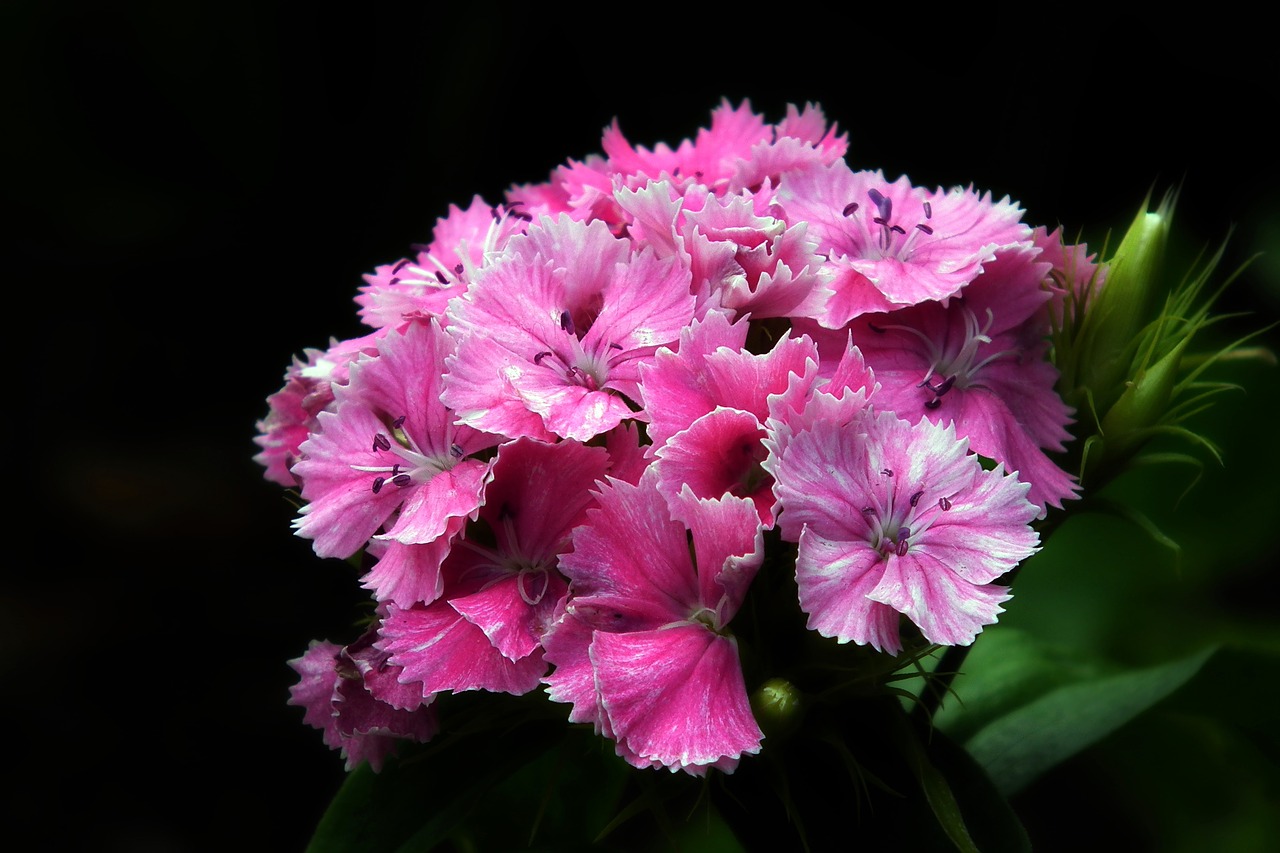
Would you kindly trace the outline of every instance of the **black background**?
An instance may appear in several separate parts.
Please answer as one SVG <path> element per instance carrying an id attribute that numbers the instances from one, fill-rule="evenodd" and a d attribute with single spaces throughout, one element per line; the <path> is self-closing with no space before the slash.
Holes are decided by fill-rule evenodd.
<path id="1" fill-rule="evenodd" d="M 1177 220 L 1196 243 L 1218 243 L 1234 223 L 1230 261 L 1279 242 L 1272 120 L 1277 108 L 1271 59 L 1241 39 L 1248 26 L 1094 17 L 1047 6 L 1037 18 L 932 18 L 913 8 L 874 16 L 853 8 L 836 19 L 804 7 L 698 16 L 681 7 L 640 7 L 616 19 L 605 6 L 492 6 L 408 13 L 281 3 L 85 4 L 12 2 L 3 11 L 5 193 L 14 253 L 3 265 L 16 344 L 8 351 L 10 446 L 20 477 L 9 485 L 9 563 L 3 591 L 3 709 L 17 761 L 6 761 L 14 826 L 87 850 L 301 849 L 343 774 L 339 759 L 284 701 L 294 676 L 284 663 L 317 637 L 348 641 L 362 594 L 345 565 L 317 560 L 289 528 L 293 509 L 253 462 L 255 424 L 294 353 L 362 333 L 351 299 L 362 275 L 425 239 L 450 202 L 497 201 L 510 184 L 543 181 L 555 165 L 599 151 L 600 130 L 616 116 L 634 144 L 676 143 L 705 125 L 722 96 L 779 120 L 787 104 L 815 101 L 850 139 L 849 163 L 927 186 L 969 184 L 1021 202 L 1028 222 L 1082 229 L 1096 242 L 1103 226 L 1125 227 L 1147 193 L 1184 181 Z M 1226 304 L 1274 316 L 1280 305 L 1275 258 L 1257 263 Z"/>

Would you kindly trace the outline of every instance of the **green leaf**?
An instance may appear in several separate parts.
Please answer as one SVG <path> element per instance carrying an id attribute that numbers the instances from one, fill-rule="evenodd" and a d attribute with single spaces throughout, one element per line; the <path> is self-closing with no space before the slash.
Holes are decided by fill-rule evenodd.
<path id="1" fill-rule="evenodd" d="M 1072 683 L 1055 689 L 991 722 L 969 737 L 964 745 L 1006 796 L 1016 793 L 1045 771 L 1103 738 L 1169 694 L 1193 677 L 1213 652 L 1209 649 L 1170 663 Z"/>

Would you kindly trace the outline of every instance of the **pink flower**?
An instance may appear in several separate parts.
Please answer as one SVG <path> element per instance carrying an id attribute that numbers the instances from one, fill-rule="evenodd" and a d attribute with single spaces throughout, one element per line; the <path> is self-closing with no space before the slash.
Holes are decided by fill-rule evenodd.
<path id="1" fill-rule="evenodd" d="M 262 449 L 253 459 L 266 468 L 264 476 L 268 480 L 287 487 L 297 486 L 298 482 L 291 469 L 300 457 L 299 447 L 317 427 L 319 413 L 333 407 L 335 386 L 348 382 L 349 363 L 361 355 L 375 353 L 380 332 L 364 337 L 340 342 L 333 339 L 328 350 L 306 349 L 306 361 L 296 358 L 285 374 L 283 388 L 267 398 L 269 413 L 256 425 L 259 433 L 254 440 Z"/>
<path id="2" fill-rule="evenodd" d="M 391 333 L 382 340 L 377 357 L 365 357 L 352 366 L 350 384 L 337 390 L 337 410 L 319 415 L 319 431 L 300 446 L 306 458 L 294 467 L 303 484 L 302 496 L 307 501 L 295 523 L 297 535 L 312 539 L 318 556 L 346 558 L 357 551 L 394 516 L 394 522 L 384 535 L 405 544 L 427 544 L 456 528 L 454 520 L 475 513 L 480 503 L 480 491 L 488 475 L 488 463 L 467 457 L 497 443 L 493 438 L 464 426 L 455 426 L 453 415 L 439 399 L 445 356 L 452 351 L 453 340 L 434 322 L 411 324 L 402 335 Z"/>
<path id="3" fill-rule="evenodd" d="M 647 472 L 636 486 L 610 479 L 602 488 L 598 508 L 588 511 L 587 522 L 573 532 L 573 551 L 562 558 L 562 567 L 572 582 L 572 595 L 560 620 L 546 639 L 547 657 L 557 668 L 547 679 L 552 700 L 574 703 L 571 719 L 594 722 L 603 733 L 617 741 L 617 752 L 637 767 L 659 766 L 700 774 L 710 767 L 733 771 L 742 755 L 759 751 L 763 736 L 751 712 L 734 638 L 727 631 L 762 560 L 763 546 L 757 514 L 751 502 L 730 496 L 715 500 L 698 500 L 686 489 L 667 503 L 652 472 Z"/>
<path id="4" fill-rule="evenodd" d="M 569 546 L 569 535 L 595 500 L 591 488 L 608 472 L 611 460 L 606 450 L 569 441 L 550 445 L 523 437 L 500 447 L 493 468 L 493 479 L 485 488 L 485 503 L 442 565 L 443 594 L 428 605 L 393 609 L 383 623 L 377 647 L 389 655 L 392 663 L 403 668 L 405 679 L 419 682 L 427 694 L 478 689 L 519 694 L 535 689 L 547 668 L 541 652 L 541 642 L 568 587 L 558 568 L 560 556 Z"/>
<path id="5" fill-rule="evenodd" d="M 999 605 L 1010 597 L 1007 588 L 991 583 L 1037 550 L 1038 536 L 1029 525 L 1038 509 L 1024 497 L 1029 487 L 997 468 L 986 472 L 952 428 L 924 422 L 912 426 L 889 412 L 867 413 L 846 423 L 823 419 L 791 437 L 774 466 L 783 538 L 799 543 L 796 572 L 801 607 L 809 616 L 808 627 L 843 643 L 852 641 L 892 653 L 900 652 L 899 613 L 912 620 L 929 642 L 965 646 L 1003 610 Z"/>
<path id="6" fill-rule="evenodd" d="M 969 189 L 927 191 L 912 186 L 905 176 L 889 183 L 880 172 L 853 172 L 844 161 L 787 174 L 779 185 L 778 200 L 782 218 L 789 222 L 807 221 L 809 237 L 817 241 L 819 251 L 828 256 L 834 294 L 820 323 L 836 330 L 858 315 L 951 297 L 978 274 L 999 248 L 1031 240 L 1031 229 L 1020 222 L 1022 210 L 1006 198 L 998 203 Z"/>
<path id="7" fill-rule="evenodd" d="M 1042 285 L 1051 267 L 1040 260 L 1038 250 L 1029 246 L 1005 250 L 947 307 L 933 301 L 890 313 L 862 315 L 851 324 L 854 338 L 881 385 L 875 404 L 909 421 L 925 419 L 941 424 L 954 422 L 957 434 L 968 439 L 972 451 L 1001 462 L 1032 487 L 1028 497 L 1044 511 L 1076 495 L 1077 483 L 1046 454 L 1064 450 L 1072 412 L 1054 389 L 1059 375 L 1046 356 L 1048 327 L 1044 306 L 1051 294 Z M 802 323 L 797 325 L 814 335 L 823 346 L 823 332 Z M 838 337 L 827 334 L 832 346 Z"/>
<path id="8" fill-rule="evenodd" d="M 377 328 L 386 327 L 399 328 L 407 321 L 443 317 L 448 301 L 463 294 L 489 254 L 501 250 L 512 235 L 524 232 L 531 216 L 509 207 L 492 207 L 476 196 L 466 211 L 450 204 L 448 216 L 437 220 L 431 244 L 416 246 L 415 256 L 377 267 L 374 273 L 364 275 L 365 283 L 355 300 L 361 307 L 358 313 L 366 323 Z"/>
<path id="9" fill-rule="evenodd" d="M 633 254 L 630 243 L 614 237 L 601 222 L 585 225 L 563 217 L 555 222 L 545 218 L 525 236 L 513 238 L 503 259 L 489 266 L 449 311 L 460 346 L 450 361 L 442 397 L 463 425 L 509 437 L 526 436 L 542 439 L 558 436 L 585 441 L 615 427 L 639 408 L 639 365 L 660 346 L 675 340 L 694 314 L 688 271 L 672 259 L 661 260 L 648 250 Z"/>
<path id="10" fill-rule="evenodd" d="M 313 641 L 304 655 L 287 662 L 300 678 L 291 688 L 288 704 L 303 707 L 305 723 L 320 730 L 326 745 L 341 752 L 349 771 L 366 760 L 376 773 L 404 740 L 426 742 L 438 732 L 439 725 L 435 710 L 418 697 L 402 705 L 379 698 L 369 691 L 370 679 L 382 682 L 388 679 L 394 682 L 398 669 L 384 665 L 385 658 L 369 657 L 371 650 L 366 636 L 345 649 L 327 641 Z"/>

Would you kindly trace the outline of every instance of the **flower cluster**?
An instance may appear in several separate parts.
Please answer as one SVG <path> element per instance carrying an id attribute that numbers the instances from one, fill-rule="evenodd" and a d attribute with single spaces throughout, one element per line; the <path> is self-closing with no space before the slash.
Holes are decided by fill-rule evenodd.
<path id="1" fill-rule="evenodd" d="M 1086 249 L 1023 222 L 1019 206 L 969 188 L 927 189 L 846 163 L 847 141 L 816 106 L 791 107 L 778 123 L 724 101 L 694 139 L 650 150 L 628 142 L 616 123 L 604 131 L 601 153 L 557 167 L 544 183 L 511 187 L 497 206 L 478 198 L 438 219 L 429 242 L 368 275 L 355 300 L 370 334 L 309 352 L 290 367 L 258 430 L 259 460 L 269 480 L 299 490 L 303 506 L 293 525 L 321 557 L 358 558 L 375 615 L 363 636 L 346 646 L 317 641 L 292 664 L 300 677 L 290 699 L 352 767 L 365 760 L 377 769 L 400 740 L 424 741 L 438 733 L 436 698 L 465 691 L 541 693 L 615 743 L 618 754 L 637 767 L 733 771 L 765 738 L 748 696 L 772 674 L 745 670 L 739 615 L 780 552 L 809 632 L 895 656 L 914 644 L 965 645 L 996 618 L 1011 595 L 1000 579 L 1039 547 L 1034 521 L 1078 494 L 1077 481 L 1057 463 L 1073 413 L 1055 391 L 1058 373 L 1046 355 L 1055 315 L 1101 280 Z"/>

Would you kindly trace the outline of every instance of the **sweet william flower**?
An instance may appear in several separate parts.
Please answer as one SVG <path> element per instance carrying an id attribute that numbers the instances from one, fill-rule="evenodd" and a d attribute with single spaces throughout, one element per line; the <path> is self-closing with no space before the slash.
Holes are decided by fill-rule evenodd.
<path id="1" fill-rule="evenodd" d="M 929 191 L 912 186 L 905 176 L 889 182 L 880 171 L 854 172 L 842 159 L 829 166 L 814 167 L 789 174 L 781 182 L 777 194 L 779 214 L 786 222 L 808 222 L 808 237 L 817 241 L 819 252 L 827 255 L 833 293 L 819 322 L 836 330 L 863 313 L 889 310 L 930 300 L 947 300 L 977 276 L 1000 248 L 1030 241 L 1032 229 L 1021 222 L 1022 210 L 1007 198 L 997 202 L 968 188 Z"/>
<path id="2" fill-rule="evenodd" d="M 635 486 L 611 479 L 601 487 L 599 505 L 573 533 L 573 551 L 562 558 L 562 567 L 571 580 L 573 593 L 546 642 L 547 656 L 557 667 L 547 680 L 551 699 L 575 704 L 570 719 L 594 722 L 600 731 L 617 742 L 618 753 L 636 767 L 660 766 L 702 775 L 710 766 L 732 772 L 742 755 L 759 752 L 763 736 L 752 714 L 734 638 L 728 629 L 763 558 L 761 527 L 752 502 L 732 496 L 711 500 L 697 499 L 687 488 L 669 501 L 661 493 L 655 472 L 649 470 Z"/>
<path id="3" fill-rule="evenodd" d="M 693 316 L 694 299 L 689 290 L 689 271 L 674 258 L 662 259 L 647 249 L 636 252 L 628 241 L 614 237 L 601 221 L 587 225 L 562 217 L 558 220 L 542 219 L 525 235 L 512 239 L 503 258 L 487 267 L 463 297 L 450 305 L 449 315 L 459 342 L 456 354 L 450 357 L 442 397 L 462 425 L 509 437 L 526 436 L 546 440 L 561 437 L 586 441 L 619 425 L 639 408 L 639 366 L 662 345 L 674 341 Z"/>
<path id="4" fill-rule="evenodd" d="M 405 544 L 431 544 L 457 524 L 453 520 L 473 514 L 479 508 L 481 491 L 490 464 L 468 457 L 497 443 L 493 437 L 454 423 L 454 416 L 439 399 L 445 359 L 454 342 L 435 320 L 410 324 L 403 334 L 390 333 L 380 342 L 378 356 L 363 358 L 351 367 L 351 382 L 337 390 L 337 410 L 319 415 L 319 431 L 300 446 L 305 458 L 294 467 L 303 484 L 302 495 L 307 502 L 294 524 L 298 536 L 311 539 L 318 556 L 346 558 L 357 551 L 394 516 L 385 536 Z"/>
<path id="5" fill-rule="evenodd" d="M 895 654 L 902 650 L 899 613 L 911 620 L 928 641 L 944 645 L 966 645 L 1003 610 L 1000 605 L 1010 597 L 1008 588 L 992 583 L 1038 549 L 1038 536 L 1029 523 L 1037 516 L 1037 507 L 1025 498 L 1029 486 L 997 468 L 985 471 L 953 429 L 925 421 L 912 425 L 889 413 L 862 409 L 847 422 L 824 418 L 792 436 L 772 467 L 784 538 L 797 543 L 796 574 L 801 607 L 808 616 L 809 627 L 842 643 L 854 642 Z"/>

